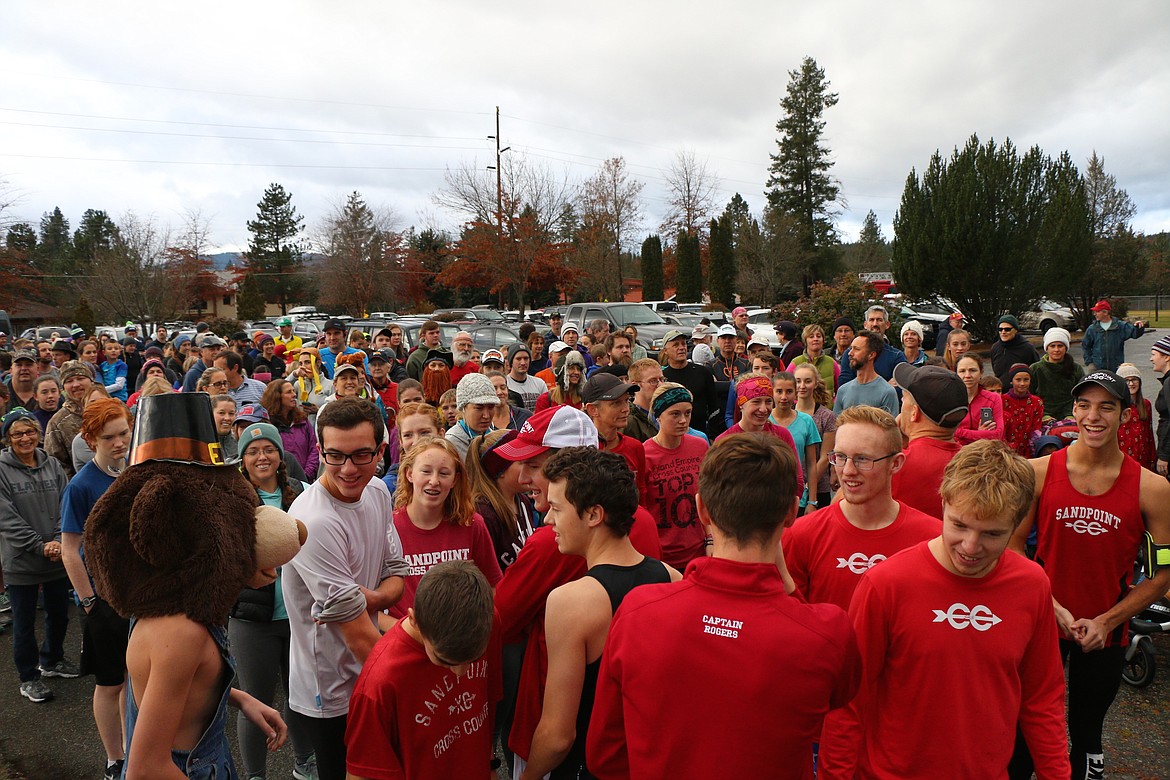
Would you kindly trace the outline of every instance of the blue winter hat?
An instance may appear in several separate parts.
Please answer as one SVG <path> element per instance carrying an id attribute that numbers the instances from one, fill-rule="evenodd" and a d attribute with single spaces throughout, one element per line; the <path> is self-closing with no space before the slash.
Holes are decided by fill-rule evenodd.
<path id="1" fill-rule="evenodd" d="M 17 422 L 24 420 L 30 421 L 36 425 L 39 434 L 40 428 L 40 423 L 34 415 L 23 407 L 16 407 L 11 411 L 4 415 L 0 420 L 0 437 L 7 438 L 11 427 Z"/>

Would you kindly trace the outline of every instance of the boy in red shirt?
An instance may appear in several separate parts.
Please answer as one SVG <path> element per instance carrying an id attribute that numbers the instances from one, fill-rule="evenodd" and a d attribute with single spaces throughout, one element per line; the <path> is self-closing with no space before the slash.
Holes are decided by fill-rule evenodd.
<path id="1" fill-rule="evenodd" d="M 692 561 L 685 579 L 675 583 L 640 586 L 627 595 L 610 628 L 597 681 L 595 702 L 587 739 L 587 768 L 596 778 L 758 778 L 806 780 L 813 776 L 813 747 L 827 711 L 846 705 L 856 692 L 860 673 L 856 641 L 846 613 L 832 604 L 807 604 L 792 595 L 782 557 L 776 560 L 782 530 L 793 522 L 798 508 L 798 463 L 792 448 L 775 437 L 740 433 L 720 440 L 710 450 L 701 467 L 696 509 L 713 537 L 713 556 Z"/>
<path id="2" fill-rule="evenodd" d="M 420 581 L 413 607 L 376 645 L 365 662 L 351 697 L 346 730 L 346 767 L 349 780 L 443 780 L 463 778 L 485 780 L 493 776 L 493 718 L 501 695 L 500 634 L 493 607 L 491 586 L 475 564 L 468 561 L 449 561 L 432 566 Z"/>
<path id="3" fill-rule="evenodd" d="M 856 586 L 865 572 L 901 550 L 938 535 L 939 521 L 891 497 L 891 479 L 902 467 L 906 456 L 901 452 L 901 433 L 895 418 L 885 410 L 869 406 L 850 407 L 839 416 L 833 453 L 828 454 L 841 485 L 842 500 L 798 519 L 782 536 L 783 556 L 797 588 L 810 603 L 831 603 L 848 610 Z"/>
<path id="4" fill-rule="evenodd" d="M 1070 754 L 1074 778 L 1091 780 L 1105 776 L 1102 736 L 1103 722 L 1119 689 L 1125 657 L 1128 620 L 1170 590 L 1170 566 L 1158 566 L 1149 578 L 1130 588 L 1137 548 L 1143 541 L 1164 557 L 1170 544 L 1170 487 L 1164 477 L 1139 466 L 1119 449 L 1118 429 L 1132 414 L 1127 383 L 1111 371 L 1099 370 L 1086 375 L 1071 391 L 1079 437 L 1069 447 L 1030 461 L 1036 477 L 1033 510 L 1016 531 L 1012 546 L 1022 552 L 1033 523 L 1040 535 L 1035 557 L 1051 584 L 1056 619 L 1062 633 L 1058 657 L 1068 658 L 1068 715 Z M 1039 763 L 1032 740 L 1025 735 L 1012 765 L 1012 778 L 1030 777 L 1028 750 Z"/>
<path id="5" fill-rule="evenodd" d="M 1057 650 L 1057 626 L 1052 614 L 1052 594 L 1042 570 L 1021 555 L 1005 552 L 1014 530 L 1031 505 L 1034 481 L 1030 464 L 999 441 L 981 441 L 965 446 L 947 467 L 942 485 L 943 519 L 941 535 L 899 553 L 864 575 L 849 606 L 863 658 L 863 685 L 857 698 L 846 708 L 829 714 L 820 746 L 819 778 L 826 780 L 917 779 L 1006 780 L 1018 724 L 1033 750 L 1039 780 L 1069 778 L 1065 736 L 1063 674 Z M 945 737 L 925 724 L 945 724 Z"/>

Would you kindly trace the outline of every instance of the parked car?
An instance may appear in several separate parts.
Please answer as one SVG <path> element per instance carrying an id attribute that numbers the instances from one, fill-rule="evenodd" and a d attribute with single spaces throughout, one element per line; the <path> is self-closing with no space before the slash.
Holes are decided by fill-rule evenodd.
<path id="1" fill-rule="evenodd" d="M 1018 318 L 1020 323 L 1021 330 L 1037 330 L 1044 334 L 1053 327 L 1060 327 L 1072 331 L 1077 329 L 1076 319 L 1073 312 L 1069 308 L 1049 299 L 1041 299 L 1034 310 L 1021 313 Z"/>
<path id="2" fill-rule="evenodd" d="M 664 300 L 662 301 L 642 301 L 643 305 L 647 306 L 653 310 L 661 314 L 667 312 L 676 312 L 680 310 L 679 304 L 673 300 Z"/>
<path id="3" fill-rule="evenodd" d="M 436 319 L 442 318 L 450 321 L 457 320 L 492 321 L 499 322 L 504 320 L 504 316 L 497 311 L 485 308 L 450 308 L 436 310 L 431 314 L 431 318 Z"/>
<path id="4" fill-rule="evenodd" d="M 638 330 L 638 341 L 647 351 L 649 356 L 656 357 L 666 333 L 677 326 L 665 320 L 653 310 L 640 303 L 587 302 L 571 304 L 563 317 L 566 322 L 572 322 L 582 329 L 587 328 L 589 323 L 596 319 L 608 320 L 612 331 L 619 330 L 631 324 Z"/>
<path id="5" fill-rule="evenodd" d="M 27 329 L 20 334 L 20 338 L 25 339 L 31 339 L 35 341 L 43 339 L 53 340 L 53 333 L 58 333 L 57 338 L 68 338 L 70 330 L 69 325 L 51 325 L 47 326 L 41 326 Z"/>
<path id="6" fill-rule="evenodd" d="M 748 312 L 748 326 L 751 331 L 752 336 L 767 343 L 773 350 L 778 349 L 780 345 L 779 338 L 776 333 L 772 319 L 772 310 L 765 308 L 750 308 Z"/>

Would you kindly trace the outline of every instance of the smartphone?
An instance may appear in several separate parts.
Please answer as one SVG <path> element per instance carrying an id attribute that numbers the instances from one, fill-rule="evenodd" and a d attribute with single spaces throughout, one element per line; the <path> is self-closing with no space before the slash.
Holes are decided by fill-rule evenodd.
<path id="1" fill-rule="evenodd" d="M 985 423 L 993 421 L 993 409 L 989 407 L 983 407 L 980 414 L 981 422 Z"/>

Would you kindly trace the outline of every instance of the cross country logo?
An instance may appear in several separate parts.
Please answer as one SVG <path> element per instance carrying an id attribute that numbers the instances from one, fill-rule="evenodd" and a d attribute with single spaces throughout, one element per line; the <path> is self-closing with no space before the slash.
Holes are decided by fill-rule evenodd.
<path id="1" fill-rule="evenodd" d="M 951 605 L 945 612 L 941 610 L 934 610 L 934 623 L 947 622 L 954 628 L 960 630 L 970 627 L 981 632 L 986 631 L 1003 620 L 997 616 L 986 606 L 979 605 L 969 608 L 965 605 L 957 602 Z"/>
<path id="2" fill-rule="evenodd" d="M 1080 534 L 1088 534 L 1092 536 L 1096 536 L 1108 532 L 1109 528 L 1096 521 L 1087 521 L 1082 519 L 1078 519 L 1072 522 L 1066 522 L 1066 527 L 1071 529 Z"/>
<path id="3" fill-rule="evenodd" d="M 858 552 L 851 555 L 848 559 L 837 557 L 837 569 L 848 568 L 852 574 L 863 575 L 866 571 L 882 561 L 886 560 L 887 556 L 879 553 L 872 556 L 866 556 L 864 553 Z"/>

